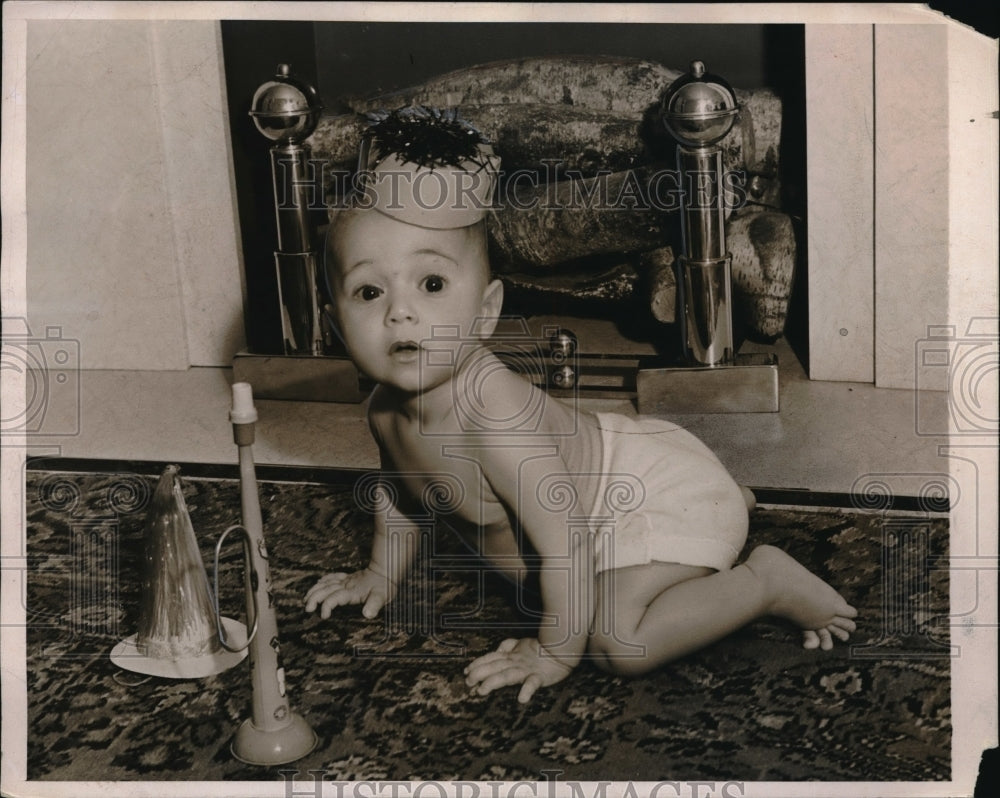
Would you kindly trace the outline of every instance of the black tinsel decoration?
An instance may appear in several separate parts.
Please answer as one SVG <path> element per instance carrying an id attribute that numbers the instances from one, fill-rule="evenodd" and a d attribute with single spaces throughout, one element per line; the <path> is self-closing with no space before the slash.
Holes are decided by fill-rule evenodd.
<path id="1" fill-rule="evenodd" d="M 366 138 L 374 141 L 377 151 L 375 160 L 366 165 L 371 170 L 387 158 L 395 154 L 404 162 L 410 162 L 426 168 L 449 166 L 459 167 L 470 161 L 478 165 L 480 171 L 488 167 L 490 163 L 480 154 L 479 145 L 488 143 L 479 131 L 458 117 L 457 109 L 440 109 L 423 106 L 410 106 L 389 112 L 383 111 L 367 114 L 372 123 L 365 133 Z"/>

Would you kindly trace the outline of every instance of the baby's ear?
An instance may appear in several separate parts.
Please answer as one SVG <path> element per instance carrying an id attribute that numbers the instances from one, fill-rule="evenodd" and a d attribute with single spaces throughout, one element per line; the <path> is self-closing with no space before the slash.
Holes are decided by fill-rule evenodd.
<path id="1" fill-rule="evenodd" d="M 504 290 L 502 281 L 495 279 L 488 284 L 484 290 L 481 304 L 480 317 L 477 321 L 476 327 L 481 339 L 489 338 L 494 332 L 502 310 Z"/>

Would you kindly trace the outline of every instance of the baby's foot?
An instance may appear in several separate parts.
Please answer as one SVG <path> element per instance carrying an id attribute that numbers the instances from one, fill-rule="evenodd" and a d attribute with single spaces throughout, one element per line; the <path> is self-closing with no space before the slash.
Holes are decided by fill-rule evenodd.
<path id="1" fill-rule="evenodd" d="M 833 647 L 833 636 L 845 642 L 856 628 L 853 618 L 857 616 L 857 611 L 833 588 L 784 552 L 772 546 L 762 545 L 753 550 L 745 563 L 764 583 L 770 594 L 769 612 L 797 624 L 804 630 L 804 647 L 808 649 L 821 648 L 827 651 Z"/>

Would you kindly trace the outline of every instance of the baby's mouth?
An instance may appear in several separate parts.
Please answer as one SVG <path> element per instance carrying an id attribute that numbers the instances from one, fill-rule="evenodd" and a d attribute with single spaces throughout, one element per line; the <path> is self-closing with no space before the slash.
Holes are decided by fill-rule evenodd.
<path id="1" fill-rule="evenodd" d="M 419 350 L 419 346 L 416 342 L 407 340 L 409 341 L 398 341 L 393 343 L 390 347 L 389 354 L 392 355 L 404 353 L 411 353 L 416 354 Z"/>

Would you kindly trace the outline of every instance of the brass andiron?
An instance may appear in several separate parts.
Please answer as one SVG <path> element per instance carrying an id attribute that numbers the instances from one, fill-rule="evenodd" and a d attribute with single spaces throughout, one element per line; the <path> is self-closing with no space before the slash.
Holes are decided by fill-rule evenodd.
<path id="1" fill-rule="evenodd" d="M 776 355 L 765 353 L 736 354 L 734 342 L 731 275 L 732 257 L 727 251 L 725 233 L 726 188 L 730 177 L 724 173 L 720 143 L 729 133 L 740 111 L 734 91 L 723 79 L 708 73 L 702 61 L 693 61 L 689 73 L 678 78 L 665 92 L 661 107 L 663 123 L 677 142 L 677 165 L 683 191 L 683 252 L 678 259 L 678 317 L 686 366 L 639 370 L 636 378 L 639 413 L 777 412 L 778 408 L 778 376 Z"/>
<path id="2" fill-rule="evenodd" d="M 275 255 L 284 350 L 285 355 L 323 355 L 327 343 L 317 279 L 317 255 L 314 247 L 310 211 L 316 209 L 315 185 L 311 178 L 310 148 L 305 142 L 316 127 L 321 109 L 317 93 L 311 86 L 293 77 L 288 64 L 279 64 L 274 77 L 260 86 L 255 93 L 250 114 L 259 132 L 274 143 L 270 150 L 278 240 L 278 248 Z"/>
<path id="3" fill-rule="evenodd" d="M 228 528 L 217 542 L 215 552 L 215 595 L 218 602 L 218 579 L 220 550 L 230 533 L 242 536 L 244 547 L 247 626 L 250 630 L 246 642 L 232 647 L 222 626 L 218 628 L 219 640 L 228 651 L 248 648 L 252 688 L 252 716 L 244 721 L 237 731 L 230 750 L 239 761 L 257 765 L 277 765 L 296 761 L 311 752 L 318 742 L 316 734 L 302 717 L 291 710 L 286 693 L 285 676 L 281 662 L 276 616 L 271 593 L 271 580 L 252 451 L 257 415 L 249 383 L 237 383 L 232 386 L 232 408 L 230 414 L 235 442 L 239 451 L 242 524 Z"/>
<path id="4" fill-rule="evenodd" d="M 684 190 L 683 217 L 683 253 L 679 258 L 679 289 L 683 348 L 689 365 L 714 366 L 734 362 L 732 315 L 731 256 L 726 252 L 722 153 L 717 144 L 729 134 L 739 109 L 732 89 L 722 79 L 706 76 L 703 62 L 694 61 L 689 76 L 682 77 L 672 85 L 664 102 L 664 122 L 678 142 L 677 164 Z"/>

